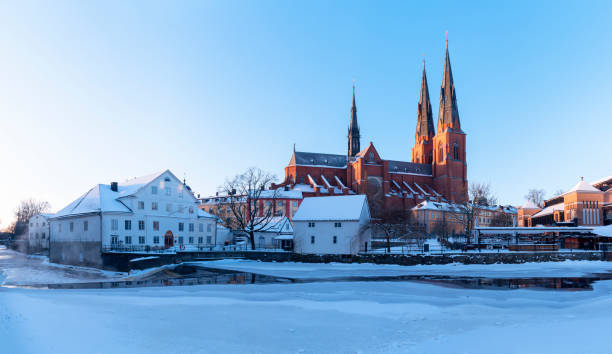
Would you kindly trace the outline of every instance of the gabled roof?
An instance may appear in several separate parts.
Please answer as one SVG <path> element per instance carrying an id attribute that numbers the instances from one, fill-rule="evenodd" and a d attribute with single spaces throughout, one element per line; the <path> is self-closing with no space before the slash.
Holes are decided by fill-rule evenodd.
<path id="1" fill-rule="evenodd" d="M 289 220 L 286 216 L 275 216 L 271 217 L 268 223 L 260 232 L 283 233 L 293 233 L 293 228 Z M 258 217 L 257 219 L 262 219 Z"/>
<path id="2" fill-rule="evenodd" d="M 343 196 L 315 197 L 305 198 L 293 218 L 294 221 L 353 221 L 360 220 L 364 204 L 367 206 L 367 200 L 365 195 L 345 195 Z"/>

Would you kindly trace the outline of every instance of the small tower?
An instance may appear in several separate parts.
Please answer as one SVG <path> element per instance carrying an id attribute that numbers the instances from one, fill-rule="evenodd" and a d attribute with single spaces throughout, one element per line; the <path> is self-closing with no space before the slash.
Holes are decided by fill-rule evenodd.
<path id="1" fill-rule="evenodd" d="M 353 84 L 353 91 L 352 104 L 350 116 L 350 124 L 348 130 L 348 157 L 354 157 L 360 150 L 360 133 L 358 124 L 357 119 L 357 112 L 355 100 L 355 87 Z"/>
<path id="2" fill-rule="evenodd" d="M 415 144 L 412 150 L 412 162 L 417 163 L 422 163 L 431 164 L 433 159 L 433 145 L 434 129 L 431 104 L 428 90 L 428 86 L 425 67 L 425 60 L 423 60 L 423 65 L 422 80 L 419 100 L 418 104 L 417 123 L 415 137 Z"/>
<path id="3" fill-rule="evenodd" d="M 466 136 L 461 129 L 459 116 L 448 48 L 448 40 L 446 40 L 446 48 L 444 69 L 440 95 L 440 101 L 437 131 L 433 139 L 433 167 L 434 187 L 450 201 L 456 203 L 463 203 L 468 201 L 467 190 Z"/>

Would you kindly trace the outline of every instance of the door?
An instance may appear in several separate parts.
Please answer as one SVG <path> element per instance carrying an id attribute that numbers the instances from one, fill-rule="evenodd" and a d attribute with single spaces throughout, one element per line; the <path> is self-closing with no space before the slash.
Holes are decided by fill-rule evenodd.
<path id="1" fill-rule="evenodd" d="M 167 248 L 165 249 L 172 247 L 174 243 L 174 237 L 172 232 L 171 231 L 167 231 L 164 236 L 164 248 Z"/>

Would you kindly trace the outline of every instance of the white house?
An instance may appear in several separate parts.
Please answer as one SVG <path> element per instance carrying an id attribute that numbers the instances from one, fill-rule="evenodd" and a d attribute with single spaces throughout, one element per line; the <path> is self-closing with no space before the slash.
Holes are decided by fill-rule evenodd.
<path id="1" fill-rule="evenodd" d="M 288 249 L 292 249 L 293 235 L 294 231 L 290 221 L 286 216 L 276 216 L 270 218 L 267 225 L 261 230 L 254 233 L 256 248 L 260 248 L 277 249 L 281 248 Z"/>
<path id="2" fill-rule="evenodd" d="M 50 218 L 50 260 L 54 262 L 102 266 L 102 253 L 113 252 L 146 252 L 175 251 L 187 248 L 215 246 L 216 238 L 216 218 L 198 208 L 196 199 L 189 188 L 172 173 L 168 170 L 154 174 L 133 179 L 120 183 L 98 184 Z"/>
<path id="3" fill-rule="evenodd" d="M 367 200 L 365 195 L 346 195 L 344 196 L 317 197 L 305 198 L 293 219 L 294 237 L 294 249 L 296 253 L 313 254 L 356 254 L 361 250 L 369 249 L 371 245 L 370 213 Z"/>
<path id="4" fill-rule="evenodd" d="M 48 249 L 49 245 L 50 228 L 48 219 L 55 214 L 38 214 L 31 217 L 28 224 L 28 246 L 29 250 L 36 251 L 41 250 Z"/>

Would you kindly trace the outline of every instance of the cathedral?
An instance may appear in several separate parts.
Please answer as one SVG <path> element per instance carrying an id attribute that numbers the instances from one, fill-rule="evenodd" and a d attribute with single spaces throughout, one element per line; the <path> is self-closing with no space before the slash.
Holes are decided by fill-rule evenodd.
<path id="1" fill-rule="evenodd" d="M 415 141 L 410 162 L 383 159 L 372 142 L 362 149 L 358 122 L 354 86 L 348 133 L 347 155 L 293 151 L 289 164 L 285 168 L 285 177 L 282 183 L 273 185 L 272 189 L 300 190 L 304 197 L 355 194 L 366 194 L 374 212 L 389 209 L 399 209 L 408 210 L 425 200 L 455 203 L 463 203 L 468 200 L 467 189 L 466 136 L 461 128 L 447 42 L 437 125 L 434 129 L 433 117 L 426 74 L 424 63 L 418 108 Z"/>

